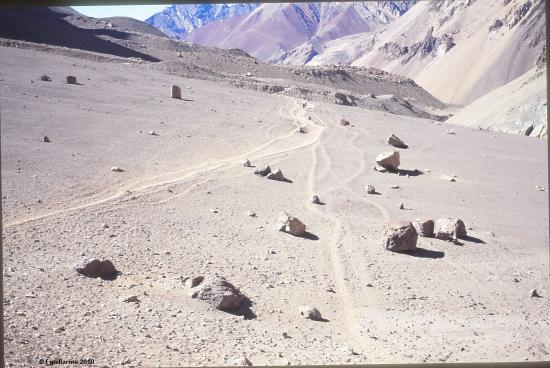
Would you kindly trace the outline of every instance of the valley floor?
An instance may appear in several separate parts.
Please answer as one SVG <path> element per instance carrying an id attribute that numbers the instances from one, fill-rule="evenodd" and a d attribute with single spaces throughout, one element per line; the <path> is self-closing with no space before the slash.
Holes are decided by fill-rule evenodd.
<path id="1" fill-rule="evenodd" d="M 479 130 L 428 120 L 311 101 L 304 109 L 300 100 L 163 74 L 140 63 L 102 62 L 0 46 L 0 66 L 5 358 L 7 367 L 37 366 L 40 359 L 94 359 L 94 366 L 223 366 L 244 355 L 255 365 L 515 361 L 550 359 L 548 193 L 535 187 L 548 188 L 547 141 L 533 138 Z M 444 216 L 460 217 L 466 224 L 470 238 L 461 245 L 420 236 L 416 254 L 386 252 L 380 244 L 383 222 L 393 219 L 438 218 Z M 219 271 L 253 302 L 248 313 L 224 313 L 188 296 L 180 277 Z M 423 176 L 384 174 L 371 170 L 377 154 L 394 149 L 384 142 L 394 132 L 411 147 L 401 151 L 402 170 L 424 170 Z M 110 259 L 122 274 L 112 281 L 84 278 L 72 269 L 83 256 Z M 292 213 L 307 225 L 310 236 L 300 239 L 274 229 L 280 211 Z M 240 162 L 248 157 L 254 166 L 267 164 L 280 169 L 293 183 L 272 181 L 257 176 Z M 317 307 L 327 322 L 305 320 L 296 309 L 308 303 Z M 182 86 L 183 100 L 170 99 L 170 84 Z M 81 85 L 64 85 L 65 75 L 75 75 Z M 320 206 L 309 202 L 315 193 L 327 204 Z M 366 194 L 366 184 L 374 185 L 380 195 Z M 140 304 L 123 302 L 129 296 L 138 296 Z M 531 298 L 528 292 L 536 287 L 542 298 Z M 352 122 L 350 127 L 339 126 L 342 116 Z M 296 133 L 296 126 L 306 127 L 307 134 Z M 40 81 L 41 74 L 49 74 L 51 82 Z M 455 173 L 456 183 L 443 178 Z M 113 165 L 125 172 L 111 172 Z M 41 142 L 46 134 L 52 142 Z"/>

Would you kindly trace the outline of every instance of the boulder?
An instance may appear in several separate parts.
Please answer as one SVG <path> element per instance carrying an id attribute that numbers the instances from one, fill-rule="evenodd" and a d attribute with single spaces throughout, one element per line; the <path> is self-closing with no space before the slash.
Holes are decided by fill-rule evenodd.
<path id="1" fill-rule="evenodd" d="M 388 139 L 387 143 L 397 148 L 407 149 L 408 147 L 401 139 L 396 136 L 397 135 L 392 134 Z"/>
<path id="2" fill-rule="evenodd" d="M 301 127 L 297 127 L 296 130 L 296 132 L 301 133 L 306 133 L 306 132 L 305 128 L 300 126 Z"/>
<path id="3" fill-rule="evenodd" d="M 344 126 L 348 126 L 350 124 L 349 121 L 343 118 L 340 121 L 340 125 Z"/>
<path id="4" fill-rule="evenodd" d="M 254 172 L 254 174 L 262 176 L 267 176 L 270 172 L 271 174 L 271 169 L 269 165 L 268 165 L 263 168 L 256 169 Z"/>
<path id="5" fill-rule="evenodd" d="M 48 136 L 44 136 L 43 138 L 43 142 L 49 143 L 51 142 Z"/>
<path id="6" fill-rule="evenodd" d="M 320 312 L 314 307 L 312 306 L 304 306 L 299 308 L 299 311 L 301 315 L 305 316 L 305 318 L 310 319 L 315 321 L 319 321 L 323 319 Z"/>
<path id="7" fill-rule="evenodd" d="M 416 219 L 413 223 L 413 225 L 417 231 L 418 235 L 425 237 L 433 237 L 434 235 L 434 221 L 430 219 Z"/>
<path id="8" fill-rule="evenodd" d="M 397 171 L 400 164 L 400 157 L 399 152 L 395 151 L 391 151 L 393 152 L 385 152 L 378 155 L 375 160 L 378 165 L 388 170 Z"/>
<path id="9" fill-rule="evenodd" d="M 42 80 L 40 81 L 51 81 L 51 78 L 47 75 L 42 75 L 40 79 Z"/>
<path id="10" fill-rule="evenodd" d="M 315 204 L 322 204 L 322 203 L 317 195 L 313 195 L 312 199 L 312 203 Z"/>
<path id="11" fill-rule="evenodd" d="M 181 90 L 179 86 L 176 85 L 172 85 L 171 88 L 171 98 L 177 99 L 181 99 L 182 98 L 181 94 Z"/>
<path id="12" fill-rule="evenodd" d="M 251 167 L 251 165 L 250 161 L 247 159 L 243 161 L 242 164 L 245 167 Z"/>
<path id="13" fill-rule="evenodd" d="M 280 169 L 278 169 L 274 172 L 270 173 L 267 175 L 267 179 L 279 181 L 285 181 L 286 179 Z"/>
<path id="14" fill-rule="evenodd" d="M 376 191 L 375 187 L 371 185 L 367 185 L 367 186 L 366 190 L 368 194 L 375 194 L 376 192 Z"/>
<path id="15" fill-rule="evenodd" d="M 189 293 L 191 297 L 205 301 L 216 309 L 223 310 L 232 310 L 238 308 L 246 298 L 243 294 L 223 277 L 217 274 L 212 274 L 203 277 L 202 281 L 192 288 Z"/>
<path id="16" fill-rule="evenodd" d="M 404 251 L 415 251 L 418 235 L 411 222 L 406 221 L 404 222 L 393 222 L 385 224 L 382 236 L 382 245 L 388 250 L 397 252 Z"/>
<path id="17" fill-rule="evenodd" d="M 149 131 L 149 135 L 157 136 L 158 135 L 154 130 L 150 130 L 152 131 Z"/>
<path id="18" fill-rule="evenodd" d="M 532 289 L 529 294 L 530 294 L 530 297 L 534 297 L 539 298 L 541 297 L 538 293 L 536 289 Z"/>
<path id="19" fill-rule="evenodd" d="M 436 238 L 444 240 L 456 240 L 460 238 L 464 239 L 467 235 L 466 227 L 462 220 L 457 218 L 443 217 L 435 221 L 434 228 L 434 234 Z"/>
<path id="20" fill-rule="evenodd" d="M 85 259 L 78 263 L 75 268 L 76 272 L 83 275 L 87 277 L 93 278 L 112 279 L 116 277 L 119 272 L 115 268 L 111 261 L 107 260 L 89 259 Z"/>
<path id="21" fill-rule="evenodd" d="M 77 84 L 77 80 L 75 76 L 67 76 L 66 79 L 66 83 L 69 84 Z"/>
<path id="22" fill-rule="evenodd" d="M 298 219 L 285 212 L 281 212 L 278 218 L 277 223 L 277 230 L 289 233 L 295 236 L 303 236 L 306 230 L 306 225 L 304 224 Z"/>

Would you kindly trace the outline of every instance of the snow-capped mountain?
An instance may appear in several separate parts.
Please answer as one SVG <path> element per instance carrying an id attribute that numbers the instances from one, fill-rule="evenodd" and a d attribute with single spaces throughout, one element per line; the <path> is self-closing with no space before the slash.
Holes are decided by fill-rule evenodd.
<path id="1" fill-rule="evenodd" d="M 223 20 L 212 22 L 189 33 L 185 38 L 195 43 L 223 48 L 239 48 L 258 58 L 271 61 L 278 61 L 285 58 L 286 53 L 302 44 L 308 42 L 319 47 L 326 42 L 340 37 L 363 32 L 370 32 L 393 21 L 407 11 L 416 1 L 355 2 L 338 2 L 322 3 L 318 2 L 289 4 L 262 4 L 251 12 L 240 16 L 234 16 Z"/>
<path id="2" fill-rule="evenodd" d="M 173 5 L 166 8 L 161 12 L 157 13 L 145 20 L 145 22 L 157 28 L 169 36 L 176 38 L 181 38 L 186 34 L 202 26 L 214 21 L 249 13 L 261 4 L 255 3 L 245 3 L 241 4 L 195 4 Z"/>

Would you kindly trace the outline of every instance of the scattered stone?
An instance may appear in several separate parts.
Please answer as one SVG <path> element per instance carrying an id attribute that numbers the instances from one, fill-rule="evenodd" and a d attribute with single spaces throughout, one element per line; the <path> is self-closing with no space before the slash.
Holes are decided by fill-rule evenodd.
<path id="1" fill-rule="evenodd" d="M 283 332 L 282 335 L 284 338 L 290 338 L 290 337 L 287 332 Z"/>
<path id="2" fill-rule="evenodd" d="M 251 211 L 248 211 L 247 210 L 246 215 L 252 217 L 256 217 L 256 216 L 255 212 Z"/>
<path id="3" fill-rule="evenodd" d="M 138 298 L 137 296 L 131 296 L 123 300 L 123 302 L 130 303 L 135 303 L 139 304 L 141 302 Z"/>
<path id="4" fill-rule="evenodd" d="M 536 289 L 532 289 L 530 292 L 530 297 L 535 297 L 539 298 L 541 297 L 538 293 Z"/>
<path id="5" fill-rule="evenodd" d="M 374 170 L 382 173 L 386 173 L 388 170 L 385 168 L 381 166 L 377 165 L 375 166 L 373 166 L 373 168 Z"/>
<path id="6" fill-rule="evenodd" d="M 312 117 L 310 116 L 306 117 L 309 119 L 307 120 L 312 120 Z"/>
<path id="7" fill-rule="evenodd" d="M 60 333 L 65 331 L 65 327 L 63 326 L 59 327 L 54 329 L 54 333 Z"/>
<path id="8" fill-rule="evenodd" d="M 44 136 L 43 138 L 43 142 L 50 143 L 51 141 L 48 136 Z"/>
<path id="9" fill-rule="evenodd" d="M 204 276 L 198 276 L 194 277 L 187 277 L 184 283 L 188 288 L 193 288 L 197 286 L 204 281 Z"/>
<path id="10" fill-rule="evenodd" d="M 384 224 L 384 230 L 382 236 L 382 245 L 388 250 L 397 252 L 404 251 L 415 251 L 418 236 L 417 232 L 411 222 L 392 222 Z"/>
<path id="11" fill-rule="evenodd" d="M 277 223 L 277 227 L 276 225 L 277 230 L 289 233 L 295 236 L 300 236 L 304 235 L 306 229 L 306 225 L 304 224 L 298 219 L 285 212 L 281 212 L 278 218 Z"/>
<path id="12" fill-rule="evenodd" d="M 348 120 L 343 118 L 340 121 L 340 125 L 344 126 L 348 126 L 350 124 Z"/>
<path id="13" fill-rule="evenodd" d="M 47 82 L 51 81 L 51 79 L 48 75 L 43 75 L 40 77 L 41 81 L 49 81 Z"/>
<path id="14" fill-rule="evenodd" d="M 366 190 L 368 194 L 375 194 L 376 192 L 376 191 L 375 187 L 371 185 L 367 185 L 367 186 Z"/>
<path id="15" fill-rule="evenodd" d="M 254 172 L 254 174 L 262 176 L 267 176 L 270 172 L 271 174 L 271 169 L 269 165 L 268 165 L 265 167 L 260 169 L 256 169 Z"/>
<path id="16" fill-rule="evenodd" d="M 149 135 L 157 136 L 158 135 L 154 130 L 150 130 L 152 131 L 149 131 Z"/>
<path id="17" fill-rule="evenodd" d="M 401 139 L 396 136 L 396 135 L 393 134 L 388 138 L 387 143 L 397 148 L 407 149 L 409 147 Z"/>
<path id="18" fill-rule="evenodd" d="M 76 272 L 88 277 L 93 278 L 112 279 L 116 277 L 119 272 L 116 269 L 110 260 L 105 260 L 101 261 L 97 259 L 91 260 L 84 260 L 78 263 L 75 268 Z"/>
<path id="19" fill-rule="evenodd" d="M 434 228 L 434 233 L 436 238 L 444 240 L 456 240 L 459 238 L 466 238 L 467 234 L 466 228 L 462 220 L 455 218 L 443 217 L 435 221 Z"/>
<path id="20" fill-rule="evenodd" d="M 378 155 L 375 160 L 377 164 L 384 168 L 388 170 L 395 171 L 397 171 L 400 164 L 400 157 L 399 152 L 395 151 L 391 151 L 393 152 L 385 152 Z"/>
<path id="21" fill-rule="evenodd" d="M 274 172 L 270 173 L 267 175 L 267 179 L 278 181 L 286 181 L 286 179 L 280 169 L 278 169 Z"/>
<path id="22" fill-rule="evenodd" d="M 67 76 L 66 79 L 66 83 L 69 84 L 77 84 L 77 80 L 75 76 Z"/>
<path id="23" fill-rule="evenodd" d="M 214 209 L 210 209 L 208 210 L 212 213 L 218 213 L 218 210 Z"/>
<path id="24" fill-rule="evenodd" d="M 252 76 L 252 73 L 251 72 L 247 72 L 246 75 L 246 76 L 250 76 L 248 77 Z"/>
<path id="25" fill-rule="evenodd" d="M 296 132 L 301 133 L 306 133 L 306 132 L 305 128 L 300 126 L 301 127 L 297 127 L 296 130 Z"/>
<path id="26" fill-rule="evenodd" d="M 111 169 L 111 171 L 116 172 L 123 172 L 124 170 L 118 167 L 114 166 Z"/>
<path id="27" fill-rule="evenodd" d="M 190 296 L 207 302 L 215 308 L 221 310 L 232 310 L 238 308 L 246 298 L 243 294 L 223 277 L 216 274 L 212 274 L 204 277 L 203 281 L 197 286 L 190 290 Z"/>
<path id="28" fill-rule="evenodd" d="M 434 235 L 434 221 L 430 219 L 416 219 L 413 223 L 413 225 L 417 231 L 418 235 L 425 237 L 433 237 Z"/>
<path id="29" fill-rule="evenodd" d="M 243 356 L 232 360 L 230 363 L 231 365 L 236 366 L 252 366 L 252 363 L 248 359 L 247 357 L 243 355 Z M 248 72 L 247 74 L 249 74 Z"/>
<path id="30" fill-rule="evenodd" d="M 109 225 L 105 223 L 102 223 L 101 226 L 102 229 L 108 229 L 109 227 Z"/>
<path id="31" fill-rule="evenodd" d="M 306 319 L 310 319 L 314 321 L 319 321 L 323 319 L 320 312 L 314 307 L 312 306 L 304 306 L 299 308 L 299 310 L 300 314 L 305 316 Z"/>
<path id="32" fill-rule="evenodd" d="M 176 99 L 180 99 L 182 98 L 181 91 L 180 87 L 176 85 L 172 85 L 171 88 L 171 98 Z"/>
<path id="33" fill-rule="evenodd" d="M 536 188 L 540 191 L 545 191 L 545 188 L 537 185 Z"/>
<path id="34" fill-rule="evenodd" d="M 403 210 L 404 209 L 404 205 L 402 201 L 399 205 L 399 209 Z"/>
<path id="35" fill-rule="evenodd" d="M 398 189 L 401 187 L 398 185 L 392 185 L 391 188 L 394 189 Z"/>
<path id="36" fill-rule="evenodd" d="M 243 161 L 242 164 L 245 167 L 251 167 L 251 165 L 250 161 L 247 159 Z"/>
<path id="37" fill-rule="evenodd" d="M 455 130 L 449 129 L 445 131 L 446 134 L 450 134 L 454 135 L 457 134 L 453 131 Z"/>
<path id="38" fill-rule="evenodd" d="M 312 203 L 315 204 L 322 204 L 322 203 L 317 195 L 313 195 L 312 199 Z"/>

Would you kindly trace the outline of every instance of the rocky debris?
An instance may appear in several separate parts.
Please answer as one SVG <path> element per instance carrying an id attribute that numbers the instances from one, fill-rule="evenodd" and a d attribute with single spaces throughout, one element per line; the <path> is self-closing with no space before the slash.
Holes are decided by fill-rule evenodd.
<path id="1" fill-rule="evenodd" d="M 43 142 L 49 143 L 51 142 L 48 136 L 44 136 L 43 138 Z"/>
<path id="2" fill-rule="evenodd" d="M 112 166 L 114 167 L 111 167 L 111 171 L 116 172 L 123 172 L 124 170 L 116 166 Z"/>
<path id="3" fill-rule="evenodd" d="M 456 133 L 453 131 L 455 130 L 449 129 L 444 132 L 447 134 L 455 135 Z"/>
<path id="4" fill-rule="evenodd" d="M 434 226 L 434 234 L 436 238 L 444 240 L 456 240 L 459 238 L 466 238 L 467 234 L 466 228 L 462 220 L 456 218 L 444 217 L 436 220 Z"/>
<path id="5" fill-rule="evenodd" d="M 536 289 L 532 289 L 529 294 L 530 294 L 530 297 L 535 297 L 539 298 L 541 297 L 538 293 Z"/>
<path id="6" fill-rule="evenodd" d="M 348 126 L 350 124 L 348 120 L 343 118 L 340 121 L 340 125 L 344 126 Z"/>
<path id="7" fill-rule="evenodd" d="M 443 178 L 448 181 L 451 182 L 456 182 L 456 179 L 454 175 L 452 176 L 447 176 L 443 175 Z"/>
<path id="8" fill-rule="evenodd" d="M 382 236 L 382 245 L 388 250 L 396 252 L 405 251 L 415 251 L 418 237 L 417 232 L 411 222 L 405 221 L 396 222 L 386 223 L 384 226 L 384 230 Z"/>
<path id="9" fill-rule="evenodd" d="M 314 204 L 322 204 L 322 203 L 317 195 L 313 195 L 311 203 L 312 202 Z"/>
<path id="10" fill-rule="evenodd" d="M 339 92 L 336 92 L 334 96 L 334 103 L 339 104 L 337 105 L 351 106 L 355 106 L 356 104 L 353 96 L 344 94 Z"/>
<path id="11" fill-rule="evenodd" d="M 51 81 L 51 78 L 47 75 L 42 75 L 40 78 L 41 81 L 49 81 L 47 82 Z"/>
<path id="12" fill-rule="evenodd" d="M 249 359 L 245 356 L 243 354 L 243 356 L 236 358 L 230 361 L 230 364 L 233 366 L 252 366 L 252 364 Z M 249 74 L 248 72 L 247 74 Z"/>
<path id="13" fill-rule="evenodd" d="M 218 213 L 218 210 L 216 209 L 210 209 L 208 210 L 212 213 Z"/>
<path id="14" fill-rule="evenodd" d="M 69 84 L 77 84 L 77 78 L 74 76 L 67 76 L 66 79 L 66 83 Z"/>
<path id="15" fill-rule="evenodd" d="M 307 133 L 306 129 L 303 127 L 300 126 L 296 128 L 296 132 L 300 133 L 304 134 L 302 133 Z"/>
<path id="16" fill-rule="evenodd" d="M 204 281 L 204 276 L 197 276 L 193 277 L 186 277 L 181 280 L 184 281 L 185 286 L 186 286 L 189 288 L 193 288 L 197 286 L 203 281 Z"/>
<path id="17" fill-rule="evenodd" d="M 123 300 L 123 302 L 130 303 L 134 303 L 139 304 L 141 302 L 137 296 L 131 296 Z"/>
<path id="18" fill-rule="evenodd" d="M 272 172 L 267 175 L 267 179 L 278 181 L 285 181 L 287 180 L 280 169 L 278 169 L 274 172 Z"/>
<path id="19" fill-rule="evenodd" d="M 396 135 L 393 134 L 388 138 L 387 143 L 397 148 L 407 149 L 409 147 L 401 139 L 396 136 Z"/>
<path id="20" fill-rule="evenodd" d="M 247 210 L 246 215 L 252 217 L 256 217 L 256 213 L 252 211 L 248 211 Z"/>
<path id="21" fill-rule="evenodd" d="M 250 161 L 247 159 L 243 161 L 242 164 L 245 167 L 251 167 L 251 165 Z"/>
<path id="22" fill-rule="evenodd" d="M 109 227 L 110 226 L 106 223 L 102 223 L 101 226 L 102 229 L 108 229 Z"/>
<path id="23" fill-rule="evenodd" d="M 246 298 L 243 294 L 223 277 L 217 274 L 212 274 L 204 276 L 201 282 L 191 289 L 189 293 L 190 297 L 202 300 L 219 310 L 232 310 L 238 308 Z"/>
<path id="24" fill-rule="evenodd" d="M 254 172 L 254 174 L 262 176 L 267 176 L 270 172 L 271 174 L 271 169 L 269 165 L 268 165 L 263 168 L 256 169 Z"/>
<path id="25" fill-rule="evenodd" d="M 172 85 L 171 88 L 171 98 L 177 99 L 181 99 L 182 98 L 181 91 L 180 87 L 176 85 Z"/>
<path id="26" fill-rule="evenodd" d="M 366 190 L 368 194 L 375 194 L 376 192 L 376 190 L 374 186 L 372 185 L 367 185 L 367 186 Z"/>
<path id="27" fill-rule="evenodd" d="M 413 223 L 413 225 L 418 234 L 419 235 L 425 237 L 433 237 L 434 235 L 434 221 L 430 219 L 416 219 Z"/>
<path id="28" fill-rule="evenodd" d="M 395 151 L 391 151 L 393 152 L 385 152 L 378 155 L 375 160 L 378 165 L 388 170 L 395 171 L 397 171 L 400 164 L 400 157 L 399 152 Z"/>
<path id="29" fill-rule="evenodd" d="M 312 306 L 303 306 L 299 308 L 299 311 L 301 315 L 305 316 L 306 319 L 310 319 L 314 321 L 319 321 L 323 319 L 320 312 L 314 307 Z"/>
<path id="30" fill-rule="evenodd" d="M 540 186 L 536 185 L 536 189 L 538 189 L 540 191 L 545 191 L 545 188 Z"/>
<path id="31" fill-rule="evenodd" d="M 157 136 L 158 135 L 154 130 L 150 130 L 152 131 L 149 131 L 149 135 Z"/>
<path id="32" fill-rule="evenodd" d="M 89 258 L 78 263 L 75 268 L 76 272 L 85 276 L 92 278 L 112 279 L 117 276 L 119 272 L 116 269 L 113 264 L 110 260 L 102 260 L 96 259 L 90 260 Z"/>
<path id="33" fill-rule="evenodd" d="M 404 209 L 404 205 L 402 201 L 399 205 L 399 209 L 403 210 Z"/>
<path id="34" fill-rule="evenodd" d="M 306 225 L 304 224 L 298 219 L 285 212 L 281 212 L 277 220 L 277 227 L 276 225 L 277 230 L 289 233 L 295 236 L 301 236 L 305 234 L 306 229 Z"/>

